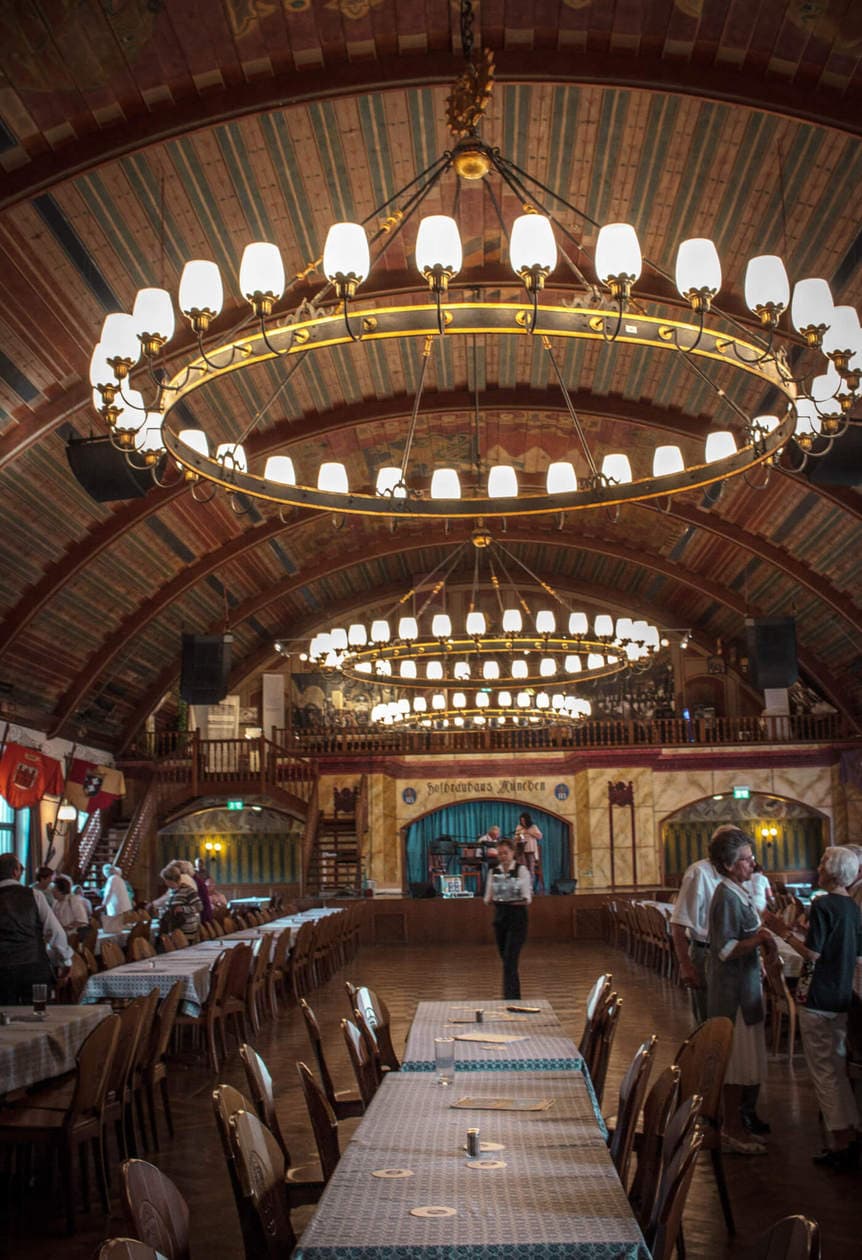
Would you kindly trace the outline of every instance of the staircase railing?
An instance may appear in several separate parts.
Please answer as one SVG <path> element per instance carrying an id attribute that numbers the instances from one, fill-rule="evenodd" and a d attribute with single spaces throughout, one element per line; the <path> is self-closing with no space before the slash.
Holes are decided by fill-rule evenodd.
<path id="1" fill-rule="evenodd" d="M 96 809 L 89 817 L 78 839 L 77 864 L 81 881 L 85 878 L 87 874 L 103 832 L 104 825 L 102 811 Z"/>
<path id="2" fill-rule="evenodd" d="M 113 864 L 126 871 L 132 868 L 137 858 L 142 841 L 155 825 L 157 817 L 158 785 L 157 777 L 154 773 L 149 779 L 134 811 L 125 834 L 118 850 L 113 859 Z"/>
<path id="3" fill-rule="evenodd" d="M 307 811 L 303 836 L 300 876 L 300 895 L 304 895 L 306 882 L 311 863 L 311 857 L 318 840 L 319 824 L 320 818 L 318 780 L 315 778 L 312 784 L 310 795 L 307 799 Z"/>

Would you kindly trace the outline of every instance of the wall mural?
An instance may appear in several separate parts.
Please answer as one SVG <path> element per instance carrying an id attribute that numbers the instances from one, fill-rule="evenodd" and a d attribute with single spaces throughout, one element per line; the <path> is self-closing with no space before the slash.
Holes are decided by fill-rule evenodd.
<path id="1" fill-rule="evenodd" d="M 247 808 L 240 811 L 227 810 L 224 806 L 205 809 L 182 817 L 159 832 L 158 849 L 161 867 L 176 858 L 192 861 L 199 856 L 205 859 L 210 874 L 218 885 L 269 884 L 299 883 L 303 823 L 282 812 L 246 802 Z"/>
<path id="2" fill-rule="evenodd" d="M 665 879 L 680 876 L 691 863 L 707 856 L 710 834 L 720 823 L 737 823 L 752 839 L 752 846 L 758 860 L 766 871 L 808 871 L 817 867 L 822 850 L 828 842 L 828 821 L 824 816 L 799 802 L 786 798 L 752 792 L 748 799 L 734 799 L 725 794 L 719 800 L 709 797 L 692 803 L 662 822 L 661 835 Z"/>

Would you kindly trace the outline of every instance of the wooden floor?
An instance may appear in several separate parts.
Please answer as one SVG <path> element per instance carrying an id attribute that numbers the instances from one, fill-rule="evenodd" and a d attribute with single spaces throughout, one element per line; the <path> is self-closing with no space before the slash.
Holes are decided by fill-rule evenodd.
<path id="1" fill-rule="evenodd" d="M 709 1164 L 698 1169 L 684 1220 L 688 1260 L 759 1256 L 756 1237 L 780 1216 L 799 1211 L 820 1220 L 824 1237 L 823 1260 L 837 1260 L 860 1254 L 862 1177 L 817 1169 L 809 1160 L 819 1145 L 816 1107 L 802 1058 L 790 1068 L 785 1058 L 770 1061 L 770 1080 L 763 1109 L 773 1127 L 769 1157 L 726 1157 L 728 1176 L 739 1229 L 738 1239 L 726 1239 Z M 652 1031 L 658 1032 L 657 1070 L 667 1064 L 691 1027 L 685 995 L 609 946 L 596 942 L 556 944 L 538 941 L 525 947 L 521 970 L 524 997 L 548 997 L 569 1034 L 577 1039 L 582 1028 L 584 996 L 592 980 L 602 970 L 611 970 L 624 1002 L 605 1098 L 605 1112 L 614 1110 L 619 1078 L 639 1042 Z M 340 1041 L 338 1022 L 347 1011 L 343 979 L 367 983 L 384 994 L 392 1012 L 395 1045 L 402 1046 L 417 1000 L 492 997 L 498 994 L 499 964 L 492 946 L 447 947 L 377 947 L 363 949 L 350 968 L 312 996 L 312 1003 L 320 1019 L 339 1089 L 352 1087 L 350 1068 Z M 192 1260 L 240 1260 L 243 1253 L 237 1221 L 211 1113 L 212 1074 L 199 1063 L 177 1064 L 171 1079 L 178 1133 L 153 1160 L 176 1181 L 191 1208 Z M 61 1219 L 34 1195 L 33 1202 L 20 1204 L 12 1219 L 3 1219 L 0 1252 L 24 1254 L 33 1260 L 90 1260 L 101 1238 L 128 1233 L 115 1199 L 113 1216 L 106 1221 L 95 1212 L 79 1218 L 79 1233 L 70 1240 L 63 1236 Z M 280 1118 L 296 1164 L 314 1160 L 314 1148 L 298 1089 L 295 1060 L 311 1060 L 305 1033 L 294 1007 L 276 1025 L 266 1024 L 255 1044 L 269 1065 L 280 1094 Z M 241 1066 L 235 1051 L 221 1071 L 221 1079 L 244 1089 Z M 294 1215 L 298 1234 L 313 1209 L 303 1208 Z M 343 1125 L 345 1143 L 357 1121 Z"/>

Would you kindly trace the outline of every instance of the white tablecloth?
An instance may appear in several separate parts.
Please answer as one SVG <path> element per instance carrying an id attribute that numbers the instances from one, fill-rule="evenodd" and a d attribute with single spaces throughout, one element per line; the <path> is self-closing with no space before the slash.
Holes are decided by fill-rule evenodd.
<path id="1" fill-rule="evenodd" d="M 58 1006 L 47 1007 L 44 1020 L 38 1022 L 22 1021 L 0 1026 L 0 1094 L 58 1076 L 74 1069 L 78 1050 L 92 1029 L 111 1013 L 109 1007 Z M 15 1022 L 30 1014 L 28 1007 L 1 1007 Z"/>

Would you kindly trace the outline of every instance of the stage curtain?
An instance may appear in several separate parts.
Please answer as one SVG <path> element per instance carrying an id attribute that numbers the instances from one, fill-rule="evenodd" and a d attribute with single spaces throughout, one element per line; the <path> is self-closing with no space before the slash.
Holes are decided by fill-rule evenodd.
<path id="1" fill-rule="evenodd" d="M 569 838 L 567 826 L 559 819 L 536 808 L 507 801 L 479 800 L 460 802 L 442 807 L 409 826 L 406 839 L 408 884 L 422 884 L 428 880 L 428 853 L 430 841 L 440 836 L 450 836 L 455 840 L 471 844 L 493 824 L 500 825 L 502 836 L 512 836 L 521 812 L 527 811 L 544 835 L 540 845 L 545 890 L 549 891 L 555 880 L 569 877 Z M 452 873 L 457 873 L 458 864 L 455 860 Z"/>

